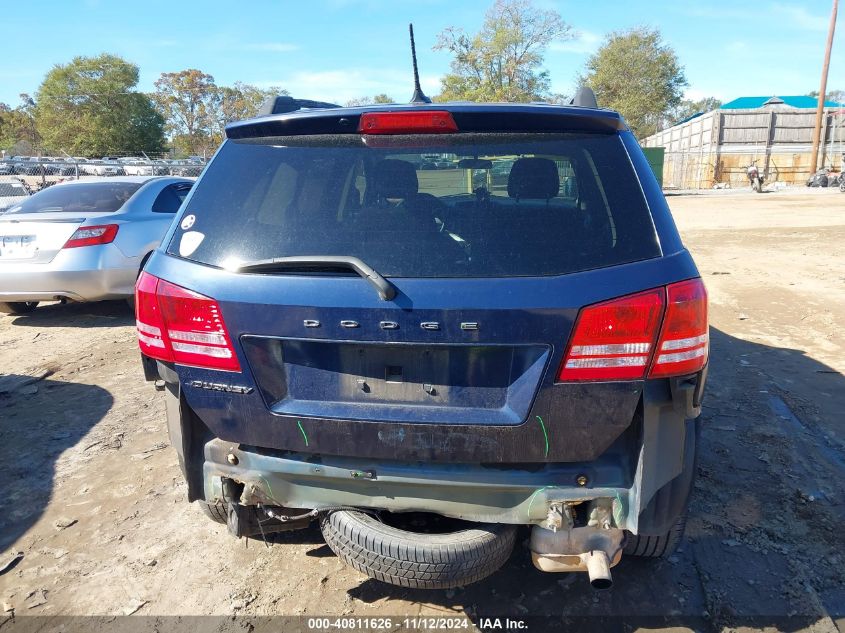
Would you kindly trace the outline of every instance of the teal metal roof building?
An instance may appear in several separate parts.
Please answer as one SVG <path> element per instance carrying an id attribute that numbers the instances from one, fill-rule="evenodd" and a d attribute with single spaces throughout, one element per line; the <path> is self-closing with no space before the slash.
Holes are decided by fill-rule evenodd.
<path id="1" fill-rule="evenodd" d="M 796 96 L 774 96 L 752 97 L 740 97 L 724 104 L 719 107 L 723 110 L 746 109 L 755 109 L 770 105 L 784 106 L 801 109 L 813 109 L 817 108 L 818 101 L 816 97 L 804 95 L 798 95 Z M 825 101 L 825 107 L 840 107 L 841 104 L 831 101 Z"/>

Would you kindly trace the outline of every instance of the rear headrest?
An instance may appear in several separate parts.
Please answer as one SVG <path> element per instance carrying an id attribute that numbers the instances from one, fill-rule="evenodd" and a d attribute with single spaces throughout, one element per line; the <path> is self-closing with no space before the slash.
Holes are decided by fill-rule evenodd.
<path id="1" fill-rule="evenodd" d="M 377 198 L 405 198 L 418 192 L 418 181 L 415 166 L 407 161 L 394 159 L 385 159 L 375 164 L 372 173 L 371 183 Z"/>
<path id="2" fill-rule="evenodd" d="M 560 183 L 559 176 L 556 164 L 550 159 L 533 157 L 535 158 L 521 158 L 515 161 L 511 169 L 508 181 L 508 195 L 513 198 L 520 199 L 542 199 L 547 200 L 554 197 L 558 194 Z"/>

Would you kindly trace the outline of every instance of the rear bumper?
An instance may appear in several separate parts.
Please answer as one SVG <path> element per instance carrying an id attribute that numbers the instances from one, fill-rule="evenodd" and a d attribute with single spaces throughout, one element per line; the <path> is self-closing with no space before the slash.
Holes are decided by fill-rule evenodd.
<path id="1" fill-rule="evenodd" d="M 0 262 L 0 301 L 47 301 L 64 298 L 76 301 L 90 301 L 128 297 L 132 295 L 139 262 L 136 258 L 126 258 L 114 244 L 98 245 L 59 251 L 51 262 L 42 264 L 6 262 Z"/>
<path id="2" fill-rule="evenodd" d="M 372 455 L 364 457 L 350 448 L 346 454 L 262 449 L 253 444 L 221 438 L 190 405 L 174 370 L 159 362 L 157 374 L 166 381 L 169 434 L 188 482 L 189 500 L 223 501 L 224 478 L 243 485 L 240 504 L 325 509 L 342 505 L 396 511 L 431 512 L 472 521 L 518 524 L 540 524 L 554 503 L 606 499 L 620 510 L 614 524 L 637 534 L 661 535 L 669 529 L 686 504 L 695 471 L 696 421 L 705 374 L 680 379 L 644 381 L 636 414 L 626 430 L 605 450 L 588 460 L 570 461 L 555 459 L 530 463 L 505 458 L 488 462 L 457 462 L 449 459 L 448 428 L 439 454 L 420 458 Z M 293 424 L 305 447 L 314 441 L 313 427 Z M 563 443 L 573 439 L 572 431 L 559 433 Z M 355 438 L 347 435 L 347 447 L 356 446 Z"/>
<path id="3" fill-rule="evenodd" d="M 541 525 L 547 520 L 551 505 L 603 500 L 613 507 L 615 526 L 637 534 L 663 534 L 673 524 L 686 505 L 695 469 L 696 423 L 688 420 L 681 429 L 680 445 L 675 447 L 680 472 L 663 482 L 669 471 L 655 471 L 654 465 L 640 460 L 635 478 L 628 484 L 610 484 L 626 477 L 610 463 L 585 465 L 573 464 L 547 464 L 542 469 L 496 468 L 465 464 L 410 463 L 329 457 L 315 459 L 313 455 L 290 453 L 279 455 L 265 454 L 216 439 L 205 444 L 202 470 L 203 498 L 212 502 L 234 501 L 224 498 L 224 479 L 230 479 L 244 486 L 239 502 L 244 505 L 262 505 L 319 510 L 341 507 L 370 508 L 395 512 L 428 512 L 470 521 L 524 525 Z M 666 462 L 676 462 L 676 455 L 666 455 Z M 599 479 L 590 479 L 584 472 L 595 472 Z M 577 484 L 581 477 L 586 477 L 584 486 Z"/>
<path id="4" fill-rule="evenodd" d="M 500 469 L 464 464 L 409 463 L 330 457 L 315 460 L 312 455 L 287 453 L 283 456 L 262 454 L 217 439 L 206 444 L 203 474 L 205 499 L 223 501 L 223 477 L 245 484 L 241 503 L 248 505 L 260 504 L 296 508 L 320 509 L 341 506 L 365 507 L 400 512 L 430 512 L 471 521 L 514 524 L 539 524 L 547 518 L 549 504 L 561 501 L 582 501 L 601 498 L 617 499 L 627 509 L 635 499 L 630 488 L 619 486 L 578 487 L 576 480 L 584 471 L 583 466 L 568 464 L 549 464 L 538 470 Z M 622 474 L 609 466 L 603 474 L 605 479 L 621 478 Z M 636 519 L 624 523 L 628 529 L 636 529 Z M 237 459 L 237 465 L 231 465 L 232 455 Z"/>

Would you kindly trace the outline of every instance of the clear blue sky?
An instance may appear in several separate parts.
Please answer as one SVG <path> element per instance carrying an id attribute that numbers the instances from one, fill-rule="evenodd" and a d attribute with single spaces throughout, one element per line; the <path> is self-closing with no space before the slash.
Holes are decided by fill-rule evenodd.
<path id="1" fill-rule="evenodd" d="M 344 102 L 350 98 L 384 92 L 402 102 L 412 93 L 406 23 L 414 21 L 424 90 L 436 94 L 440 76 L 449 70 L 449 55 L 431 50 L 438 32 L 451 24 L 476 31 L 491 0 L 243 0 L 239 2 L 214 0 L 41 0 L 36 3 L 3 1 L 3 51 L 0 63 L 0 101 L 16 106 L 19 92 L 34 93 L 45 73 L 55 64 L 65 63 L 75 56 L 108 52 L 118 54 L 141 66 L 140 90 L 150 91 L 159 73 L 195 67 L 214 76 L 220 86 L 239 80 L 261 86 L 280 85 L 299 97 Z M 689 97 L 715 96 L 724 100 L 745 95 L 803 94 L 818 87 L 831 0 L 724 2 L 536 0 L 539 6 L 557 9 L 579 33 L 578 39 L 551 47 L 545 58 L 555 92 L 572 94 L 574 78 L 608 31 L 640 25 L 659 27 L 687 70 Z M 845 89 L 845 6 L 840 13 L 828 87 Z"/>

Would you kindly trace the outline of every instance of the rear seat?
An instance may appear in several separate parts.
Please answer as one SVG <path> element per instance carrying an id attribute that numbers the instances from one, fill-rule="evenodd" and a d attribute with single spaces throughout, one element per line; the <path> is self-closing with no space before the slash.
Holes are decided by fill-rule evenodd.
<path id="1" fill-rule="evenodd" d="M 556 164 L 552 160 L 541 158 L 522 158 L 515 161 L 510 173 L 508 184 L 509 200 L 498 202 L 495 197 L 482 203 L 468 205 L 450 210 L 447 223 L 447 228 L 471 243 L 473 256 L 487 259 L 508 258 L 517 265 L 520 258 L 536 258 L 536 252 L 565 249 L 577 252 L 585 246 L 583 217 L 584 211 L 555 199 L 559 195 L 560 182 Z M 529 250 L 525 249 L 526 240 L 534 246 Z"/>

